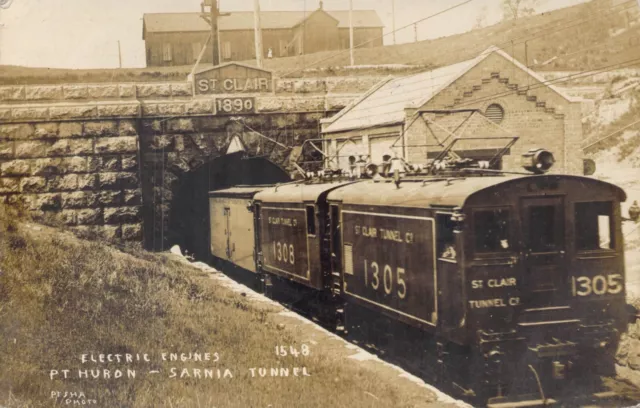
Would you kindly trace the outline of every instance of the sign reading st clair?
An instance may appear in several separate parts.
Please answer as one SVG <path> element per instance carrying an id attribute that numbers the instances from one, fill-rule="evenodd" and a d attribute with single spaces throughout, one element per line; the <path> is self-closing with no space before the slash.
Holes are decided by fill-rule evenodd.
<path id="1" fill-rule="evenodd" d="M 224 93 L 247 92 L 271 92 L 271 82 L 266 78 L 228 78 L 223 80 L 215 79 L 203 79 L 198 80 L 196 85 L 199 92 L 197 93 Z"/>
<path id="2" fill-rule="evenodd" d="M 232 62 L 205 69 L 196 72 L 193 79 L 195 94 L 198 95 L 240 93 L 269 93 L 273 92 L 273 77 L 270 71 L 247 65 Z"/>

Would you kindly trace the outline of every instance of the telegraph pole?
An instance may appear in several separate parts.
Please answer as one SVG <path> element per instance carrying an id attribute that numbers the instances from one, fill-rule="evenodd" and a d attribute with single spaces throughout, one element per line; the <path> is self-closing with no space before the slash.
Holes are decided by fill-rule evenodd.
<path id="1" fill-rule="evenodd" d="M 350 0 L 349 19 L 349 27 L 350 49 L 350 65 L 353 66 L 355 65 L 354 50 L 354 38 L 353 17 L 353 0 Z"/>
<path id="2" fill-rule="evenodd" d="M 209 0 L 211 5 L 210 10 L 211 31 L 212 45 L 212 65 L 214 66 L 219 65 L 220 61 L 219 49 L 218 26 L 218 17 L 219 15 L 218 0 Z"/>
<path id="3" fill-rule="evenodd" d="M 2 55 L 3 55 L 1 51 L 2 39 L 2 31 L 4 28 L 4 23 L 0 23 L 0 64 L 2 60 Z"/>
<path id="4" fill-rule="evenodd" d="M 414 42 L 418 42 L 418 30 L 417 23 L 415 23 L 414 26 Z"/>
<path id="5" fill-rule="evenodd" d="M 262 37 L 261 24 L 260 7 L 259 0 L 254 0 L 254 23 L 255 39 L 255 43 L 256 61 L 258 68 L 263 68 L 263 50 Z"/>
<path id="6" fill-rule="evenodd" d="M 119 64 L 119 68 L 122 68 L 122 62 L 121 45 L 120 40 L 118 40 L 118 46 Z"/>
<path id="7" fill-rule="evenodd" d="M 393 33 L 392 31 L 393 37 L 393 43 L 395 46 L 396 42 L 396 27 L 395 8 L 395 0 L 392 0 L 392 27 Z"/>

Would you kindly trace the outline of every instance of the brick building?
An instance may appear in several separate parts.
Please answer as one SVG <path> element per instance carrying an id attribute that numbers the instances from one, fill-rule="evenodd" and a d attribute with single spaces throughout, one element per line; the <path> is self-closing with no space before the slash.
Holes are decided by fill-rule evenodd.
<path id="1" fill-rule="evenodd" d="M 271 48 L 273 57 L 281 57 L 325 51 L 349 48 L 349 11 L 325 11 L 322 7 L 312 12 L 290 11 L 271 11 L 261 12 L 264 57 Z M 173 66 L 194 64 L 211 31 L 209 24 L 202 18 L 200 13 L 156 13 L 143 15 L 143 38 L 145 42 L 147 66 Z M 254 12 L 232 12 L 219 18 L 219 28 L 220 62 L 250 60 L 255 58 L 254 33 Z M 375 10 L 353 10 L 354 44 L 364 47 L 382 46 L 383 25 Z M 211 48 L 204 55 L 202 63 L 211 63 Z"/>
<path id="2" fill-rule="evenodd" d="M 544 83 L 544 79 L 498 48 L 491 47 L 476 58 L 415 75 L 383 81 L 332 118 L 324 119 L 322 125 L 325 155 L 339 158 L 330 163 L 331 167 L 348 168 L 348 156 L 366 156 L 366 160 L 380 164 L 384 155 L 401 157 L 414 164 L 425 164 L 429 158 L 433 158 L 456 137 L 463 138 L 456 145 L 456 152 L 482 160 L 490 159 L 514 137 L 520 138 L 496 166 L 505 170 L 520 170 L 520 155 L 532 148 L 542 147 L 551 151 L 556 159 L 555 172 L 582 174 L 582 153 L 580 147 L 582 134 L 580 101 L 567 95 L 560 89 Z M 489 138 L 484 140 L 470 140 L 473 137 Z"/>

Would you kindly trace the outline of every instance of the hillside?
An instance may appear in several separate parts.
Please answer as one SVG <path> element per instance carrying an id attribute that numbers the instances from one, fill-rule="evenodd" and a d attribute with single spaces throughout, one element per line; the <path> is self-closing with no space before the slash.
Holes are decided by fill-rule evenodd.
<path id="1" fill-rule="evenodd" d="M 97 401 L 85 404 L 100 407 L 372 407 L 425 407 L 446 406 L 429 390 L 378 364 L 368 365 L 348 358 L 355 351 L 346 349 L 342 340 L 289 317 L 279 305 L 269 302 L 255 302 L 253 294 L 234 292 L 220 283 L 220 279 L 166 255 L 145 253 L 132 249 L 124 253 L 99 242 L 83 241 L 68 233 L 43 226 L 15 221 L 16 214 L 0 205 L 0 393 L 0 405 L 7 408 L 85 405 L 65 400 Z M 289 376 L 272 377 L 272 368 L 289 370 Z M 286 349 L 287 357 L 275 355 L 276 346 Z M 267 377 L 261 377 L 259 368 L 266 368 Z M 89 378 L 80 378 L 85 369 Z M 301 366 L 309 376 L 302 375 Z"/>
<path id="2" fill-rule="evenodd" d="M 636 11 L 639 5 L 634 1 L 628 1 L 614 8 L 604 7 L 597 0 L 520 19 L 516 22 L 506 21 L 495 25 L 461 34 L 430 40 L 393 46 L 357 49 L 355 53 L 356 64 L 395 64 L 427 65 L 433 67 L 451 64 L 472 58 L 493 45 L 500 47 L 524 63 L 526 51 L 529 66 L 537 70 L 581 70 L 609 65 L 640 57 L 640 51 L 637 46 L 640 42 L 640 26 L 631 24 L 627 27 L 623 17 L 627 11 Z M 316 53 L 311 55 L 270 60 L 267 66 L 283 75 L 289 73 L 293 76 L 300 75 L 302 71 L 312 68 L 319 69 L 349 65 L 349 51 Z M 558 58 L 547 64 L 542 64 L 554 57 Z"/>
<path id="3" fill-rule="evenodd" d="M 516 23 L 510 21 L 457 35 L 413 43 L 371 48 L 358 48 L 355 53 L 356 64 L 367 68 L 357 70 L 341 68 L 349 65 L 349 50 L 325 52 L 295 57 L 269 59 L 265 61 L 265 68 L 273 70 L 280 76 L 326 76 L 350 74 L 361 74 L 370 75 L 372 70 L 378 73 L 402 73 L 402 68 L 398 64 L 410 65 L 409 70 L 422 69 L 449 64 L 474 57 L 491 45 L 499 46 L 523 62 L 527 60 L 535 70 L 584 70 L 613 65 L 640 57 L 640 24 L 626 24 L 625 15 L 637 12 L 638 5 L 635 0 L 630 0 L 614 8 L 602 7 L 602 1 L 594 1 L 529 17 L 518 19 Z M 111 82 L 184 80 L 192 67 L 161 67 L 134 69 L 100 69 L 88 70 L 33 68 L 9 66 L 0 66 L 0 85 L 18 84 L 74 82 Z M 244 61 L 251 64 L 255 61 Z"/>

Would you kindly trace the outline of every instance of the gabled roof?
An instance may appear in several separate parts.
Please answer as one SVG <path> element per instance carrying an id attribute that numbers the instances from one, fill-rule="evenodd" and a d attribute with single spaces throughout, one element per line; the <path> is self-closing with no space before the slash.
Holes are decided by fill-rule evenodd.
<path id="1" fill-rule="evenodd" d="M 493 53 L 497 53 L 540 82 L 546 82 L 543 78 L 497 47 L 490 47 L 476 58 L 425 72 L 388 81 L 372 92 L 367 93 L 359 100 L 344 109 L 332 118 L 324 121 L 325 125 L 322 133 L 330 133 L 356 129 L 369 128 L 403 123 L 405 116 L 404 108 L 419 108 L 470 70 Z M 552 85 L 546 85 L 564 98 L 572 102 L 577 101 Z"/>
<path id="2" fill-rule="evenodd" d="M 229 66 L 238 66 L 246 68 L 253 70 L 262 71 L 270 74 L 274 73 L 272 71 L 255 66 L 233 61 L 223 63 L 219 65 L 213 66 L 210 64 L 206 65 L 206 64 L 196 70 L 194 74 L 200 74 L 208 71 L 217 70 Z"/>
<path id="3" fill-rule="evenodd" d="M 210 26 L 204 19 L 200 17 L 201 13 L 152 13 L 144 14 L 143 19 L 144 31 L 156 33 L 165 32 L 189 32 L 210 31 Z M 315 11 L 261 11 L 261 24 L 263 29 L 289 29 L 301 23 Z M 230 12 L 229 15 L 219 17 L 219 31 L 242 30 L 254 30 L 254 12 Z M 384 27 L 376 11 L 372 10 L 353 10 L 353 23 L 355 28 L 377 28 Z M 322 10 L 337 20 L 339 28 L 349 28 L 349 11 L 338 11 Z"/>
<path id="4" fill-rule="evenodd" d="M 353 10 L 353 24 L 354 28 L 380 28 L 385 26 L 380 19 L 376 11 L 372 10 Z M 327 14 L 338 22 L 338 28 L 349 28 L 349 10 L 317 10 L 314 12 L 326 12 Z M 301 24 L 314 13 L 307 13 L 307 16 L 302 18 L 296 25 Z"/>

